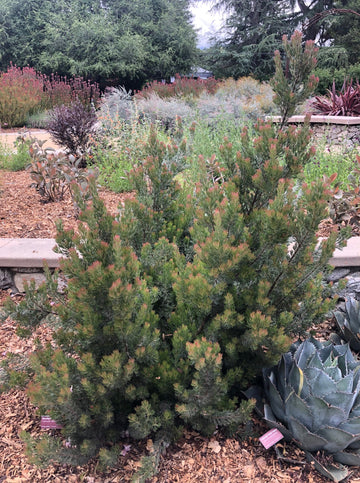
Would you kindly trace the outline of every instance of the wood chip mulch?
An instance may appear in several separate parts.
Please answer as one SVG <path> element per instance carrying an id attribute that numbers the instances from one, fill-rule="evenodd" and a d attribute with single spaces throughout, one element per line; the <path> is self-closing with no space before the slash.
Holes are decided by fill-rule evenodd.
<path id="1" fill-rule="evenodd" d="M 304 455 L 294 444 L 278 443 L 278 448 L 288 461 L 277 459 L 274 448 L 265 450 L 257 438 L 269 430 L 260 419 L 254 417 L 250 431 L 251 436 L 244 440 L 236 437 L 228 439 L 219 433 L 210 438 L 205 438 L 195 432 L 189 431 L 161 457 L 159 472 L 149 483 L 179 482 L 184 483 L 237 483 L 241 482 L 262 483 L 284 483 L 297 482 L 320 483 L 328 481 L 317 473 L 305 459 Z M 92 483 L 129 482 L 138 467 L 141 456 L 151 453 L 152 444 L 151 439 L 143 443 L 123 442 L 131 447 L 120 457 L 117 466 L 103 473 L 95 460 L 84 466 L 78 467 L 55 464 L 43 469 L 31 464 L 25 453 L 24 444 L 19 435 L 24 429 L 34 436 L 44 433 L 40 428 L 40 416 L 23 389 L 13 389 L 0 395 L 0 483 L 51 482 L 79 482 Z M 40 203 L 40 197 L 31 186 L 30 174 L 24 172 L 12 173 L 0 171 L 0 237 L 29 237 L 54 238 L 56 233 L 55 220 L 62 217 L 66 228 L 75 227 L 77 222 L 69 197 L 61 202 L 44 204 Z M 9 352 L 28 354 L 36 347 L 36 337 L 43 342 L 51 341 L 51 330 L 43 326 L 29 339 L 17 337 L 15 323 L 8 319 L 0 327 L 0 361 L 4 360 Z M 116 214 L 118 204 L 124 200 L 124 195 L 101 190 L 101 195 L 110 212 Z M 360 482 L 360 470 L 352 470 L 350 482 Z M 5 297 L 9 295 L 6 291 L 0 291 L 0 307 Z M 320 328 L 323 332 L 329 331 L 329 324 L 324 323 L 324 327 Z"/>
<path id="2" fill-rule="evenodd" d="M 35 188 L 31 186 L 32 182 L 30 175 L 27 171 L 13 172 L 0 171 L 0 238 L 54 238 L 56 235 L 56 220 L 62 219 L 65 229 L 75 228 L 78 222 L 75 209 L 70 195 L 66 193 L 64 200 L 55 202 L 46 203 L 42 203 L 40 194 L 36 192 Z M 116 216 L 118 211 L 118 207 L 129 194 L 117 194 L 105 189 L 100 189 L 100 196 L 104 201 L 109 212 Z"/>

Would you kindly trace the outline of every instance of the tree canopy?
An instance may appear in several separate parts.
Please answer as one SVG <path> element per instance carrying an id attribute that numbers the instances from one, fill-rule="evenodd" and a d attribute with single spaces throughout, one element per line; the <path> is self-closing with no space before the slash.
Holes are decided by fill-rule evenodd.
<path id="1" fill-rule="evenodd" d="M 184 73 L 190 70 L 196 55 L 196 35 L 191 23 L 191 18 L 188 8 L 188 0 L 103 0 L 0 0 L 0 69 L 4 71 L 11 62 L 19 66 L 29 65 L 44 73 L 56 72 L 61 75 L 82 76 L 102 83 L 106 82 L 125 85 L 134 88 L 140 87 L 146 81 L 168 77 L 177 73 Z"/>
<path id="2" fill-rule="evenodd" d="M 267 79 L 272 76 L 274 67 L 273 58 L 274 51 L 280 48 L 283 35 L 289 36 L 297 29 L 302 31 L 304 40 L 314 40 L 318 46 L 324 47 L 325 52 L 330 47 L 329 52 L 332 58 L 337 56 L 337 63 L 344 64 L 344 54 L 351 64 L 358 62 L 358 44 L 360 25 L 360 0 L 274 0 L 270 2 L 266 0 L 209 0 L 213 5 L 214 9 L 221 8 L 226 10 L 228 14 L 226 22 L 222 30 L 222 36 L 217 39 L 209 50 L 203 54 L 208 67 L 212 69 L 217 75 L 238 77 L 251 74 L 260 79 Z"/>

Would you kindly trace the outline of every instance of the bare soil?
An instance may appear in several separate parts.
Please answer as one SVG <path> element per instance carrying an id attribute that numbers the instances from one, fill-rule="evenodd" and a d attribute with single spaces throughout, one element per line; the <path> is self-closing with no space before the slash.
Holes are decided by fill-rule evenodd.
<path id="1" fill-rule="evenodd" d="M 258 438 L 269 429 L 255 416 L 249 430 L 252 435 L 243 441 L 239 432 L 238 437 L 226 438 L 219 432 L 208 439 L 192 431 L 186 431 L 183 437 L 161 457 L 159 472 L 150 482 L 214 483 L 221 482 L 281 483 L 300 482 L 319 483 L 328 481 L 318 474 L 305 459 L 305 455 L 295 445 L 281 442 L 276 446 L 288 461 L 278 459 L 273 447 L 265 451 Z M 138 467 L 141 456 L 152 453 L 152 440 L 142 443 L 125 441 L 120 445 L 124 452 L 115 468 L 102 473 L 95 460 L 80 468 L 54 464 L 46 468 L 39 468 L 30 463 L 25 453 L 24 445 L 18 434 L 24 429 L 35 436 L 45 432 L 40 429 L 40 415 L 35 407 L 30 403 L 25 391 L 21 389 L 13 389 L 7 393 L 0 394 L 0 482 L 85 482 L 89 483 L 108 482 L 128 482 Z M 56 233 L 55 220 L 61 218 L 68 229 L 78 224 L 70 197 L 60 202 L 42 204 L 39 196 L 31 185 L 30 175 L 26 172 L 12 173 L 0 171 L 0 237 L 54 237 Z M 51 332 L 46 328 L 38 329 L 31 339 L 22 339 L 17 336 L 14 322 L 8 319 L 0 328 L 0 361 L 4 360 L 8 352 L 27 354 L 34 350 L 36 336 L 43 341 L 51 340 Z M 111 213 L 116 213 L 118 204 L 128 195 L 116 194 L 101 189 L 100 195 Z M 357 468 L 352 470 L 349 482 L 360 482 L 360 472 Z M 326 321 L 318 329 L 322 335 L 331 330 L 330 321 Z M 320 235 L 337 228 L 327 221 Z M 5 291 L 0 292 L 0 303 L 9 294 Z M 50 433 L 57 430 L 45 430 Z"/>
<path id="2" fill-rule="evenodd" d="M 59 147 L 52 139 L 49 133 L 42 129 L 37 129 L 33 128 L 29 129 L 25 128 L 13 129 L 8 129 L 0 128 L 0 143 L 4 145 L 8 146 L 12 148 L 18 136 L 22 133 L 26 133 L 34 137 L 40 141 L 44 141 L 44 148 L 51 147 L 57 150 Z"/>

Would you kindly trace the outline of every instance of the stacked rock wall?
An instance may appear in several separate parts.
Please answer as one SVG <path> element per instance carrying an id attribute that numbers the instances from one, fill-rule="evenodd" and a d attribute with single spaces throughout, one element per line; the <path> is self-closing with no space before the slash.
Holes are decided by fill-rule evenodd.
<path id="1" fill-rule="evenodd" d="M 337 125 L 333 124 L 329 125 L 321 124 L 312 124 L 311 127 L 314 137 L 317 141 L 322 142 L 326 145 L 335 146 L 340 146 L 346 149 L 352 149 L 360 145 L 360 125 Z"/>
<path id="2" fill-rule="evenodd" d="M 336 116 L 326 116 L 312 115 L 310 119 L 310 124 L 314 137 L 316 141 L 328 146 L 338 146 L 347 149 L 352 149 L 358 147 L 360 143 L 360 117 Z M 292 116 L 288 121 L 289 124 L 301 125 L 305 120 L 305 116 L 301 115 L 296 116 Z M 273 116 L 269 119 L 273 122 L 280 122 L 280 117 Z"/>

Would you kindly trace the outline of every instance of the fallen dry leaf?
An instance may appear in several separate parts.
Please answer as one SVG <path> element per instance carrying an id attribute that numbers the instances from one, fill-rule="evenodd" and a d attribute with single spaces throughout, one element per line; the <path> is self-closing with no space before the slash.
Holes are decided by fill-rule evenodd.
<path id="1" fill-rule="evenodd" d="M 221 450 L 221 446 L 218 441 L 214 440 L 216 441 L 210 441 L 208 444 L 208 448 L 212 450 L 212 452 L 216 453 L 217 455 Z"/>

